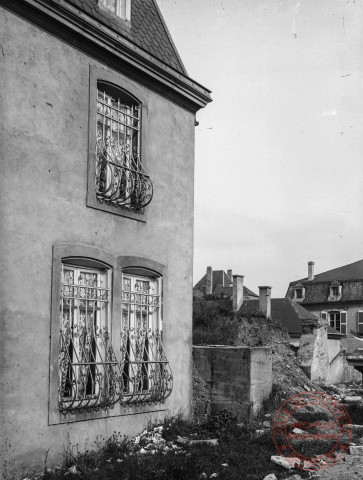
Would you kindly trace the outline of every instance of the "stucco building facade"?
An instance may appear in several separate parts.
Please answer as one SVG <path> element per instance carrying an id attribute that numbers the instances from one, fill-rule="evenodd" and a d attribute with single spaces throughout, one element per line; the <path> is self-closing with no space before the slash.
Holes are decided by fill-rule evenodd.
<path id="1" fill-rule="evenodd" d="M 210 92 L 188 77 L 154 0 L 98 0 L 4 0 L 0 1 L 1 151 L 2 165 L 1 260 L 3 280 L 1 287 L 0 388 L 1 394 L 1 465 L 20 475 L 43 468 L 45 456 L 50 465 L 60 462 L 66 444 L 88 448 L 97 437 L 109 438 L 115 430 L 127 435 L 137 434 L 151 418 L 161 418 L 166 411 L 190 413 L 192 388 L 192 309 L 193 195 L 195 113 L 210 101 Z"/>

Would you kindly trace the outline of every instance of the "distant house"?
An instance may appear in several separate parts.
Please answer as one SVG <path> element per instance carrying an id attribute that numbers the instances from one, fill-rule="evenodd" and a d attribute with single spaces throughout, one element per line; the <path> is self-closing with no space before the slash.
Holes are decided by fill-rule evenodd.
<path id="1" fill-rule="evenodd" d="M 308 262 L 308 277 L 290 283 L 286 294 L 286 298 L 293 300 L 298 304 L 319 317 L 322 323 L 328 325 L 328 338 L 337 342 L 349 361 L 351 356 L 358 357 L 362 355 L 362 359 L 356 358 L 354 363 L 350 362 L 358 371 L 363 372 L 363 260 L 362 260 L 315 275 L 314 270 L 314 262 Z"/>
<path id="2" fill-rule="evenodd" d="M 235 277 L 235 284 L 237 279 L 242 280 L 243 294 L 243 300 L 258 299 L 258 295 L 243 285 L 243 276 L 232 274 L 232 270 L 227 270 L 227 274 L 224 270 L 213 270 L 212 267 L 207 267 L 206 273 L 196 284 L 193 289 L 193 299 L 197 300 L 214 297 L 214 299 L 229 300 L 233 298 L 233 277 Z"/>
<path id="3" fill-rule="evenodd" d="M 290 283 L 286 296 L 316 315 L 325 323 L 329 325 L 328 333 L 330 337 L 341 339 L 343 347 L 351 350 L 356 342 L 351 342 L 350 339 L 362 337 L 362 347 L 363 345 L 363 259 L 354 263 L 318 274 L 314 276 L 314 263 L 309 261 L 308 268 L 308 277 L 294 282 Z"/>
<path id="4" fill-rule="evenodd" d="M 296 347 L 299 346 L 301 336 L 306 333 L 309 333 L 319 326 L 318 317 L 290 299 L 286 298 L 273 298 L 271 301 L 271 309 L 270 316 L 285 329 L 286 329 L 290 337 L 290 344 Z M 239 311 L 242 315 L 250 315 L 261 311 L 260 300 L 247 300 L 242 305 Z"/>

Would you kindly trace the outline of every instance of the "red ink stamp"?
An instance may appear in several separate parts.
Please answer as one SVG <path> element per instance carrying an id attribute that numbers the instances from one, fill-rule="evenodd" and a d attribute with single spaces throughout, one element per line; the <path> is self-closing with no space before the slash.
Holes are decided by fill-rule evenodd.
<path id="1" fill-rule="evenodd" d="M 349 415 L 345 407 L 334 397 L 323 392 L 312 391 L 295 395 L 287 400 L 278 411 L 275 418 L 273 428 L 273 436 L 276 447 L 280 454 L 292 465 L 303 470 L 314 471 L 325 469 L 331 467 L 344 457 L 350 446 L 352 435 L 352 427 Z"/>

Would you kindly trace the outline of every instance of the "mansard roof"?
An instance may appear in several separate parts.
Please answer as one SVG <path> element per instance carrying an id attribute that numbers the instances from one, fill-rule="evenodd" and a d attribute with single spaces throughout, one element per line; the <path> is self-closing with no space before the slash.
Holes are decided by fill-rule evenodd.
<path id="1" fill-rule="evenodd" d="M 174 69 L 186 75 L 187 73 L 185 68 L 175 46 L 155 0 L 131 0 L 131 22 L 128 24 L 106 10 L 98 6 L 98 0 L 66 0 L 69 2 L 112 29 L 122 36 L 131 41 L 150 54 Z"/>
<path id="2" fill-rule="evenodd" d="M 124 20 L 99 5 L 99 0 L 23 0 L 19 1 L 5 0 L 6 6 L 36 25 L 85 52 L 103 64 L 139 82 L 194 114 L 212 101 L 209 90 L 188 76 L 174 44 L 155 0 L 131 0 L 131 20 Z"/>
<path id="3" fill-rule="evenodd" d="M 314 280 L 309 282 L 329 282 L 336 281 L 341 282 L 349 280 L 363 280 L 363 260 L 359 260 L 359 261 L 340 267 L 331 270 L 315 275 Z M 290 283 L 290 285 L 298 283 L 304 283 L 309 281 L 308 278 L 304 278 Z"/>
<path id="4" fill-rule="evenodd" d="M 302 304 L 310 304 L 327 303 L 330 295 L 330 289 L 331 285 L 342 285 L 342 294 L 339 299 L 339 303 L 344 302 L 363 302 L 363 259 L 356 262 L 318 274 L 310 281 L 306 278 L 291 282 L 285 297 L 293 298 L 294 294 L 294 289 L 298 284 L 302 284 L 305 288 L 305 295 L 303 301 L 298 302 Z M 333 305 L 333 300 L 328 302 Z"/>

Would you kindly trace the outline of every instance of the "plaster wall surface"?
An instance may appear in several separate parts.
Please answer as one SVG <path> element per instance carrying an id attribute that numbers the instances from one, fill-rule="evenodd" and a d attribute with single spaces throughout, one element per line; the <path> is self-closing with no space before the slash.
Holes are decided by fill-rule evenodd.
<path id="1" fill-rule="evenodd" d="M 257 413 L 261 407 L 263 400 L 268 398 L 272 388 L 272 361 L 270 347 L 238 347 L 216 346 L 193 346 L 193 355 L 195 366 L 203 380 L 209 385 L 211 415 L 224 409 L 234 412 L 240 418 L 245 418 L 252 413 Z"/>
<path id="2" fill-rule="evenodd" d="M 147 209 L 147 223 L 141 222 L 86 207 L 90 66 L 109 68 L 76 48 L 0 7 L 0 84 L 0 154 L 2 161 L 1 190 L 1 242 L 0 261 L 3 281 L 0 290 L 1 331 L 0 344 L 1 439 L 0 452 L 10 471 L 15 468 L 19 475 L 42 469 L 47 454 L 49 466 L 58 462 L 67 443 L 89 449 L 96 438 L 108 438 L 115 430 L 129 436 L 138 433 L 150 418 L 164 415 L 159 410 L 180 411 L 190 415 L 192 386 L 192 357 L 191 353 L 192 309 L 191 294 L 192 286 L 194 134 L 194 115 L 154 92 L 126 77 L 121 63 L 118 72 L 120 83 L 143 90 L 146 101 L 143 124 L 147 130 L 147 142 L 143 147 L 144 162 L 154 184 L 154 199 Z M 145 257 L 168 266 L 164 281 L 163 326 L 164 347 L 174 378 L 174 389 L 164 405 L 156 405 L 145 408 L 145 413 L 48 426 L 50 330 L 52 280 L 52 246 L 59 243 L 78 243 L 105 249 L 116 255 L 131 255 Z"/>
<path id="3" fill-rule="evenodd" d="M 340 340 L 328 339 L 328 351 L 330 368 L 329 375 L 328 379 L 330 384 L 338 384 L 344 382 L 344 377 L 346 366 L 345 356 L 341 355 L 342 347 Z"/>
<path id="4" fill-rule="evenodd" d="M 322 327 L 315 329 L 313 333 L 303 334 L 300 339 L 300 345 L 297 354 L 298 361 L 301 367 L 308 375 L 313 382 L 323 383 L 327 382 L 329 375 L 329 363 L 328 344 L 327 331 L 326 327 Z"/>
<path id="5" fill-rule="evenodd" d="M 268 347 L 260 347 L 258 348 L 251 348 L 250 380 L 250 399 L 253 413 L 256 415 L 261 408 L 264 400 L 268 399 L 272 389 L 272 364 L 271 349 Z"/>

